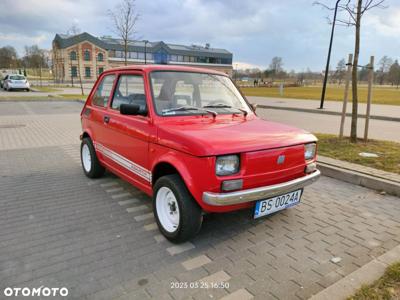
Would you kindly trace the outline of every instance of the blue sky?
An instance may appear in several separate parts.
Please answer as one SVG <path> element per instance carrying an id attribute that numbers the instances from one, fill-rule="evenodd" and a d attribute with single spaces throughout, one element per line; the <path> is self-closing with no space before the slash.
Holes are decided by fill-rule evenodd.
<path id="1" fill-rule="evenodd" d="M 329 39 L 330 27 L 326 19 L 330 12 L 312 4 L 313 0 L 190 0 L 136 0 L 137 9 L 141 16 L 137 28 L 137 38 L 154 41 L 161 40 L 172 43 L 193 44 L 211 43 L 211 47 L 226 48 L 234 54 L 234 63 L 240 66 L 252 66 L 267 67 L 274 56 L 282 56 L 285 70 L 304 70 L 309 69 L 320 72 L 324 67 Z M 50 48 L 55 33 L 65 33 L 72 24 L 77 24 L 82 30 L 97 36 L 114 35 L 107 10 L 112 8 L 118 1 L 98 0 L 0 0 L 0 46 L 13 45 L 22 55 L 24 45 L 38 44 L 44 48 Z M 361 64 L 367 64 L 370 55 L 375 55 L 378 61 L 384 54 L 400 60 L 400 0 L 386 0 L 387 9 L 375 9 L 367 13 L 363 19 L 362 38 Z M 354 29 L 341 26 L 337 28 L 334 43 L 332 63 L 333 68 L 339 59 L 346 57 L 354 48 Z M 335 0 L 325 0 L 328 5 Z"/>

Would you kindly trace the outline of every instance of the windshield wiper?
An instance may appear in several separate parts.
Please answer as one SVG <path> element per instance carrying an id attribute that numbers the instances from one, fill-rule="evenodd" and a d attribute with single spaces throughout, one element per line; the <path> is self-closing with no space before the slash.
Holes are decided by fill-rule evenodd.
<path id="1" fill-rule="evenodd" d="M 245 109 L 229 106 L 231 105 L 219 104 L 215 104 L 217 105 L 207 105 L 202 107 L 205 108 L 230 108 L 238 110 L 242 112 L 243 113 L 245 117 L 249 114 L 248 113 Z"/>
<path id="2" fill-rule="evenodd" d="M 191 111 L 189 110 L 203 111 L 213 115 L 214 119 L 218 114 L 218 113 L 212 110 L 210 110 L 193 106 L 190 106 L 186 105 L 188 106 L 184 106 L 168 109 L 162 111 L 163 114 L 170 112 L 183 111 Z"/>

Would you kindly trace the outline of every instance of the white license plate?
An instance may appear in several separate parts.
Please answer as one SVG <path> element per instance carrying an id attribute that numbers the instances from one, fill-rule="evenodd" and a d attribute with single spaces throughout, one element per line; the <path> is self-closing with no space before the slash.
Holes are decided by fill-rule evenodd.
<path id="1" fill-rule="evenodd" d="M 273 213 L 290 207 L 299 204 L 302 193 L 302 189 L 300 189 L 295 191 L 282 195 L 267 199 L 258 201 L 256 203 L 254 213 L 254 219 L 264 216 L 268 215 Z"/>

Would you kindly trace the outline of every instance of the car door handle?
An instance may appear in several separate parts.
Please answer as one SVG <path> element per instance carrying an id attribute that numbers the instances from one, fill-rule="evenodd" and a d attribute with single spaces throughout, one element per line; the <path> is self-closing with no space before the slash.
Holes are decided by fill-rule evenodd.
<path id="1" fill-rule="evenodd" d="M 104 116 L 104 123 L 109 123 L 110 119 L 110 117 L 108 116 Z"/>

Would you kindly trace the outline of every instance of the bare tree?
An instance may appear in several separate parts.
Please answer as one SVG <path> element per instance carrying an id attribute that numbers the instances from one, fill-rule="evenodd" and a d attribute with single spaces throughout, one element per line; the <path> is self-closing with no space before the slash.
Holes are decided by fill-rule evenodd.
<path id="1" fill-rule="evenodd" d="M 114 30 L 117 35 L 122 39 L 124 48 L 124 59 L 125 65 L 127 65 L 128 51 L 128 44 L 129 40 L 133 40 L 135 33 L 136 35 L 135 27 L 136 29 L 136 24 L 139 18 L 139 14 L 137 13 L 135 4 L 135 0 L 122 0 L 122 2 L 115 7 L 114 10 L 109 10 L 108 12 L 113 22 Z"/>
<path id="2" fill-rule="evenodd" d="M 283 73 L 283 59 L 280 57 L 273 57 L 269 66 L 269 68 L 270 74 L 272 78 L 272 82 L 273 82 L 275 77 L 277 77 Z"/>
<path id="3" fill-rule="evenodd" d="M 1 48 L 0 49 L 0 68 L 13 68 L 17 67 L 18 63 L 17 53 L 14 47 L 10 46 L 6 46 Z"/>
<path id="4" fill-rule="evenodd" d="M 84 93 L 82 81 L 81 69 L 80 60 L 80 56 L 81 52 L 78 44 L 78 48 L 76 52 L 76 57 L 78 65 L 77 67 L 77 71 L 80 84 L 81 92 L 82 95 L 84 95 Z M 67 32 L 67 34 L 75 36 L 76 35 L 80 34 L 81 31 L 79 27 L 75 24 L 70 27 L 70 28 Z M 71 79 L 73 75 L 72 72 L 72 61 L 71 63 Z"/>
<path id="5" fill-rule="evenodd" d="M 39 48 L 36 44 L 31 46 L 25 46 L 25 54 L 22 60 L 24 67 L 31 68 L 29 69 L 35 70 L 36 76 L 38 71 L 39 78 L 40 82 L 40 86 L 42 86 L 42 67 L 47 65 L 46 64 L 44 50 Z"/>
<path id="6" fill-rule="evenodd" d="M 335 74 L 334 74 L 336 79 L 338 80 L 338 84 L 341 85 L 343 79 L 344 79 L 346 72 L 346 63 L 345 59 L 341 59 L 338 63 L 336 69 Z"/>
<path id="7" fill-rule="evenodd" d="M 398 90 L 400 83 L 400 66 L 398 61 L 396 60 L 392 65 L 389 70 L 389 75 L 388 73 L 389 81 L 390 81 L 392 85 L 396 85 Z"/>
<path id="8" fill-rule="evenodd" d="M 344 13 L 347 18 L 345 19 L 338 17 L 337 23 L 346 26 L 355 26 L 355 39 L 353 63 L 352 78 L 352 112 L 351 129 L 350 138 L 351 142 L 356 143 L 357 141 L 357 131 L 358 109 L 358 72 L 360 48 L 361 21 L 364 14 L 368 11 L 374 8 L 386 8 L 382 5 L 386 0 L 343 0 L 344 4 L 338 4 L 339 12 Z M 323 3 L 317 1 L 313 3 L 319 5 L 330 10 L 334 10 L 335 9 Z"/>
<path id="9" fill-rule="evenodd" d="M 379 84 L 381 85 L 384 83 L 385 79 L 386 76 L 389 71 L 390 68 L 393 63 L 393 60 L 389 57 L 385 55 L 380 59 L 379 63 L 378 76 L 377 76 L 379 79 Z"/>

